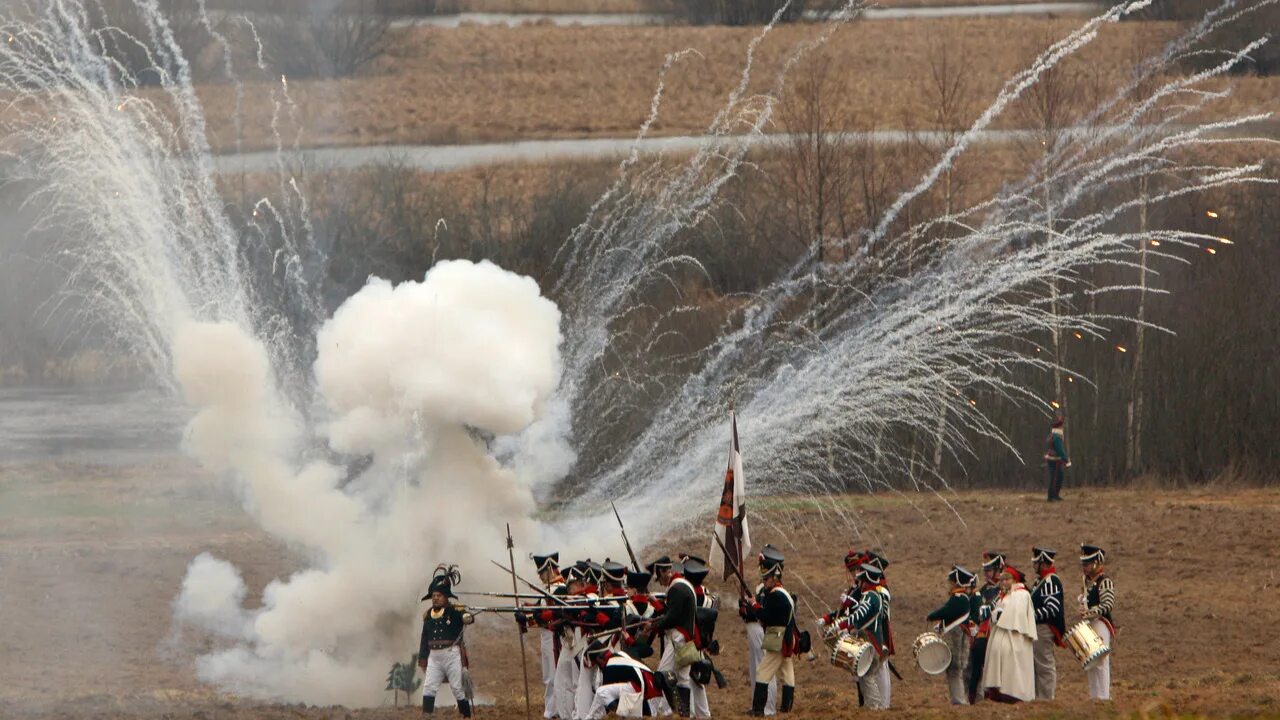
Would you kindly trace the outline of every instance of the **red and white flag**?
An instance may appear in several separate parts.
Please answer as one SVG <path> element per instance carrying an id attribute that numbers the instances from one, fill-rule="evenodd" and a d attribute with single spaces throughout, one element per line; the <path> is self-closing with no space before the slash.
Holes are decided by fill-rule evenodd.
<path id="1" fill-rule="evenodd" d="M 723 488 L 714 528 L 714 532 L 727 553 L 718 553 L 719 544 L 714 544 L 709 555 L 713 559 L 723 554 L 723 578 L 727 579 L 733 575 L 732 567 L 743 568 L 743 559 L 750 551 L 751 544 L 746 516 L 745 494 L 745 480 L 736 424 L 736 414 L 731 411 L 731 441 Z"/>

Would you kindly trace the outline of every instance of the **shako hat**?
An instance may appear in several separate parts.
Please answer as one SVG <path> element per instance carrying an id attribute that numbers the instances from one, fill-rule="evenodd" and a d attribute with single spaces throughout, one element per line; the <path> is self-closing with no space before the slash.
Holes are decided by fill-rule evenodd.
<path id="1" fill-rule="evenodd" d="M 586 576 L 589 582 L 598 584 L 603 576 L 603 568 L 600 564 L 588 559 L 584 563 L 586 570 Z"/>
<path id="2" fill-rule="evenodd" d="M 1080 560 L 1082 564 L 1087 564 L 1093 562 L 1105 562 L 1105 552 L 1102 548 L 1092 545 L 1086 544 L 1082 544 L 1080 550 Z"/>
<path id="3" fill-rule="evenodd" d="M 704 560 L 695 556 L 685 556 L 682 560 L 682 574 L 691 582 L 696 585 L 701 583 L 709 573 L 710 569 Z"/>
<path id="4" fill-rule="evenodd" d="M 644 571 L 628 571 L 626 574 L 626 586 L 637 591 L 647 591 L 650 582 L 652 578 L 652 573 Z"/>
<path id="5" fill-rule="evenodd" d="M 1006 565 L 1005 554 L 994 551 L 989 551 L 982 554 L 983 559 L 982 568 L 985 570 L 992 569 L 1001 570 Z"/>
<path id="6" fill-rule="evenodd" d="M 1032 547 L 1032 556 L 1033 562 L 1040 562 L 1052 564 L 1056 556 L 1056 551 L 1050 549 L 1039 547 Z"/>
<path id="7" fill-rule="evenodd" d="M 783 563 L 775 563 L 777 564 L 762 565 L 760 569 L 760 576 L 762 580 L 767 578 L 774 577 L 782 578 L 784 570 Z"/>
<path id="8" fill-rule="evenodd" d="M 588 572 L 584 563 L 578 562 L 565 569 L 563 573 L 566 582 L 583 581 L 587 579 Z"/>
<path id="9" fill-rule="evenodd" d="M 883 579 L 884 575 L 883 571 L 877 565 L 867 562 L 860 565 L 858 574 L 867 581 L 874 583 L 878 583 Z"/>
<path id="10" fill-rule="evenodd" d="M 973 573 L 958 565 L 953 565 L 953 567 L 947 575 L 947 580 L 956 586 L 966 587 L 976 582 L 976 577 Z"/>
<path id="11" fill-rule="evenodd" d="M 543 572 L 550 568 L 559 568 L 559 552 L 554 552 L 544 555 L 532 554 L 531 558 L 535 564 L 539 573 Z"/>
<path id="12" fill-rule="evenodd" d="M 660 571 L 668 570 L 673 568 L 673 564 L 669 556 L 666 555 L 662 555 L 647 566 L 647 568 L 652 575 L 657 575 Z"/>
<path id="13" fill-rule="evenodd" d="M 877 566 L 882 572 L 888 569 L 889 561 L 885 557 L 875 550 L 868 550 L 864 552 L 865 562 Z"/>
<path id="14" fill-rule="evenodd" d="M 766 544 L 762 549 L 758 557 L 759 564 L 762 569 L 775 565 L 782 566 L 785 562 L 785 555 L 771 544 Z"/>
<path id="15" fill-rule="evenodd" d="M 625 579 L 627 575 L 627 570 L 626 565 L 607 559 L 601 566 L 601 576 L 603 580 L 618 583 L 622 583 Z"/>
<path id="16" fill-rule="evenodd" d="M 609 645 L 599 639 L 591 641 L 584 652 L 584 656 L 589 660 L 595 660 L 604 655 L 609 649 Z"/>

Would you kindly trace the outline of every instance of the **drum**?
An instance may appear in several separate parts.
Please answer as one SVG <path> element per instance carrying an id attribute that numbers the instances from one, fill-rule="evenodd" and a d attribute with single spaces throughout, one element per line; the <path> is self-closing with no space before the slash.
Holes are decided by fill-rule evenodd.
<path id="1" fill-rule="evenodd" d="M 833 650 L 843 633 L 834 623 L 823 627 L 822 636 L 822 642 L 829 648 Z"/>
<path id="2" fill-rule="evenodd" d="M 1111 651 L 1102 638 L 1091 626 L 1088 621 L 1082 621 L 1070 629 L 1064 638 L 1066 643 L 1085 670 L 1089 670 L 1099 661 L 1108 655 Z"/>
<path id="3" fill-rule="evenodd" d="M 867 640 L 850 635 L 844 634 L 836 642 L 831 653 L 830 660 L 832 665 L 848 670 L 860 678 L 869 671 L 875 659 L 875 650 L 871 643 Z"/>
<path id="4" fill-rule="evenodd" d="M 942 636 L 935 632 L 924 632 L 917 637 L 913 644 L 913 654 L 920 669 L 928 675 L 938 675 L 944 673 L 950 665 L 952 659 L 950 650 Z"/>

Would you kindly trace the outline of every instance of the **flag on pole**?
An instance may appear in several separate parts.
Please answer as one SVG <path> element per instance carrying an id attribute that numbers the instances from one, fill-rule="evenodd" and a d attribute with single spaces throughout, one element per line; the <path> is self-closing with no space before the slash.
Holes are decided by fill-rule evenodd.
<path id="1" fill-rule="evenodd" d="M 723 562 L 723 579 L 733 576 L 731 567 L 735 566 L 742 570 L 743 559 L 750 551 L 751 546 L 746 516 L 745 493 L 745 480 L 736 424 L 736 414 L 731 410 L 731 441 L 723 488 L 714 528 L 715 533 L 727 552 Z M 708 557 L 717 558 L 718 544 L 713 544 Z"/>

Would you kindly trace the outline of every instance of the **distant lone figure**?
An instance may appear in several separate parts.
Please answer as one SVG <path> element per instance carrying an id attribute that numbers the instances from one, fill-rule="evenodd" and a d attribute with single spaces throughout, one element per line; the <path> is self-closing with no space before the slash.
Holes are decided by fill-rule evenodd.
<path id="1" fill-rule="evenodd" d="M 1045 459 L 1048 470 L 1048 502 L 1061 501 L 1060 494 L 1065 476 L 1065 469 L 1070 463 L 1066 448 L 1064 430 L 1065 416 L 1059 411 L 1055 416 L 1052 425 L 1051 431 L 1047 439 Z"/>

